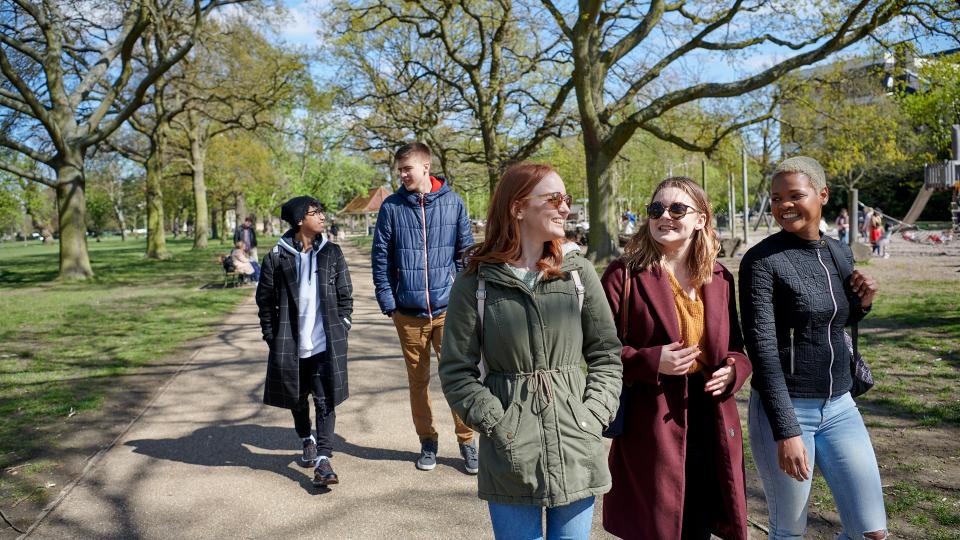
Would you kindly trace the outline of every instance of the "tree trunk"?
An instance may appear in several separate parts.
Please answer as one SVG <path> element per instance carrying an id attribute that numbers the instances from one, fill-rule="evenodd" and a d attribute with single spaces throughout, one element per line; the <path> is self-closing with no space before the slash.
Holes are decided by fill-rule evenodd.
<path id="1" fill-rule="evenodd" d="M 210 212 L 210 216 L 211 218 L 210 222 L 211 228 L 211 239 L 219 239 L 219 219 L 218 207 L 212 206 Z"/>
<path id="2" fill-rule="evenodd" d="M 146 164 L 146 176 L 147 242 L 146 257 L 154 259 L 166 259 L 170 257 L 165 240 L 163 199 L 162 194 L 162 165 L 161 161 L 162 153 L 159 147 L 154 149 Z"/>
<path id="3" fill-rule="evenodd" d="M 58 201 L 58 211 L 60 234 L 60 280 L 83 280 L 93 276 L 88 254 L 85 218 L 86 211 L 85 196 L 85 184 L 82 172 L 82 157 L 78 157 L 72 164 L 61 163 L 56 169 L 58 179 L 56 189 Z"/>
<path id="4" fill-rule="evenodd" d="M 584 138 L 587 172 L 587 184 L 589 193 L 588 210 L 590 224 L 588 257 L 595 262 L 604 263 L 609 261 L 618 255 L 617 232 L 616 220 L 611 218 L 612 214 L 610 210 L 615 201 L 615 180 L 611 167 L 615 156 L 609 156 L 603 151 L 602 147 L 592 148 L 588 141 Z"/>
<path id="5" fill-rule="evenodd" d="M 247 216 L 247 209 L 245 200 L 245 196 L 242 192 L 236 194 L 235 212 L 236 228 L 240 227 Z"/>
<path id="6" fill-rule="evenodd" d="M 194 237 L 193 249 L 202 249 L 207 247 L 208 234 L 209 230 L 208 223 L 209 217 L 205 181 L 205 149 L 201 143 L 197 134 L 191 137 L 191 156 L 193 176 L 193 190 L 195 206 Z"/>
<path id="7" fill-rule="evenodd" d="M 221 245 L 226 243 L 226 239 L 229 233 L 226 231 L 227 225 L 227 207 L 226 200 L 222 200 L 220 208 L 220 222 L 221 226 L 220 243 Z"/>

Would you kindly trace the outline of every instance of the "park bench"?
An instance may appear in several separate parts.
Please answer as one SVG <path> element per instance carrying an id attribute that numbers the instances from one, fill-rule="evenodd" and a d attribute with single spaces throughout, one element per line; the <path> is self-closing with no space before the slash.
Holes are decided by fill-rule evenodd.
<path id="1" fill-rule="evenodd" d="M 247 282 L 248 277 L 235 269 L 232 263 L 232 259 L 229 254 L 218 256 L 217 261 L 219 265 L 224 271 L 224 279 L 223 288 L 227 288 L 228 286 L 237 287 L 242 285 Z"/>

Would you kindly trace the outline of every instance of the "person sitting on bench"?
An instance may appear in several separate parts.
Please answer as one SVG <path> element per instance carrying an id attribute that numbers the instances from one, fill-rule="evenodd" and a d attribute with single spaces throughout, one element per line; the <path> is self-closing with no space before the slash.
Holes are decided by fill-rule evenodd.
<path id="1" fill-rule="evenodd" d="M 253 282 L 259 282 L 260 270 L 260 266 L 258 262 L 250 259 L 246 253 L 243 240 L 238 240 L 235 244 L 235 249 L 232 250 L 230 256 L 233 260 L 235 271 L 246 277 L 250 277 Z"/>

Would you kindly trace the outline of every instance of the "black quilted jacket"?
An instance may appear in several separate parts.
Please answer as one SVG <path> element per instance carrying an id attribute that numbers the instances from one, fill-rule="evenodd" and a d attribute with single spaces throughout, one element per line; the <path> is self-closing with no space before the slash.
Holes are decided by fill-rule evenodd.
<path id="1" fill-rule="evenodd" d="M 814 241 L 804 240 L 791 233 L 782 231 L 765 239 L 748 251 L 740 265 L 739 288 L 742 325 L 746 349 L 754 368 L 751 386 L 757 391 L 770 422 L 775 439 L 780 440 L 802 434 L 789 398 L 827 398 L 844 394 L 851 389 L 850 354 L 844 340 L 844 326 L 858 322 L 866 313 L 847 283 L 842 283 L 839 270 L 826 243 L 833 243 L 853 267 L 853 256 L 848 246 L 828 237 Z"/>

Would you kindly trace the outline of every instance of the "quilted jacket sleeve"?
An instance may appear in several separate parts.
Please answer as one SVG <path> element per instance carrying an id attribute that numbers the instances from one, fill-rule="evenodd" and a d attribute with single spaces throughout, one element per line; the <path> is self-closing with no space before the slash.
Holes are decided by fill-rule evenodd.
<path id="1" fill-rule="evenodd" d="M 753 383 L 759 394 L 761 401 L 770 423 L 775 440 L 781 440 L 800 435 L 801 430 L 793 408 L 784 377 L 777 348 L 774 302 L 774 274 L 766 259 L 750 257 L 749 251 L 741 263 L 739 280 L 742 323 L 746 347 L 753 366 Z"/>
<path id="2" fill-rule="evenodd" d="M 461 199 L 459 205 L 457 235 L 454 260 L 457 273 L 461 272 L 464 267 L 462 256 L 465 250 L 474 244 L 470 220 L 465 207 Z"/>
<path id="3" fill-rule="evenodd" d="M 393 213 L 391 205 L 383 204 L 377 218 L 374 236 L 371 248 L 371 265 L 376 297 L 381 311 L 385 314 L 389 314 L 396 310 L 396 301 L 390 279 L 390 272 L 392 251 L 394 247 L 393 230 Z"/>

